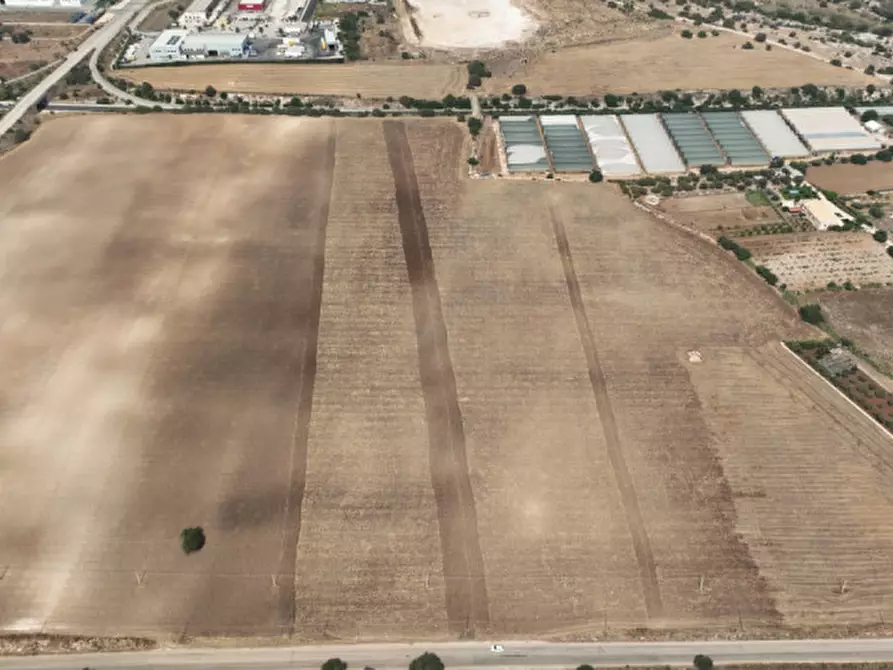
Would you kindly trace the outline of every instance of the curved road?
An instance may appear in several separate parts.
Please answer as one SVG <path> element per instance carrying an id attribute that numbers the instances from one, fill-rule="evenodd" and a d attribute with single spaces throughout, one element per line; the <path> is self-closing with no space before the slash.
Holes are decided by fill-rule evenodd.
<path id="1" fill-rule="evenodd" d="M 113 19 L 98 29 L 83 42 L 77 49 L 67 56 L 62 64 L 19 99 L 0 121 L 0 136 L 12 128 L 19 119 L 42 99 L 52 87 L 64 79 L 66 75 L 92 51 L 101 51 L 127 23 L 134 15 L 145 7 L 150 0 L 129 0 L 126 6 L 109 10 L 114 13 Z"/>
<path id="2" fill-rule="evenodd" d="M 489 651 L 489 643 L 473 642 L 406 644 L 344 645 L 239 649 L 209 649 L 193 648 L 165 649 L 148 652 L 131 652 L 58 656 L 14 657 L 0 659 L 0 668 L 55 670 L 154 668 L 173 670 L 196 670 L 204 668 L 219 670 L 255 670 L 318 669 L 327 658 L 340 657 L 356 670 L 369 665 L 377 670 L 407 667 L 410 660 L 425 651 L 431 651 L 439 655 L 449 670 L 464 668 L 571 668 L 587 663 L 597 667 L 635 665 L 660 665 L 691 666 L 695 654 L 707 654 L 718 664 L 751 662 L 762 663 L 780 662 L 893 661 L 893 639 L 844 639 L 840 640 L 807 640 L 629 643 L 595 643 L 573 644 L 530 642 L 504 642 L 504 653 L 496 654 Z"/>

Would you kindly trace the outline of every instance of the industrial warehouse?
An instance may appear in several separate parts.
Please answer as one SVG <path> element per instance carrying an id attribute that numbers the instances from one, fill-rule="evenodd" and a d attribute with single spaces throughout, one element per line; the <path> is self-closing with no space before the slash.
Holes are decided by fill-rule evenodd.
<path id="1" fill-rule="evenodd" d="M 343 49 L 338 37 L 339 19 L 312 21 L 317 0 L 193 0 L 177 18 L 176 25 L 159 33 L 141 33 L 138 40 L 130 44 L 118 63 L 122 67 L 135 67 L 162 63 L 216 60 L 226 61 L 239 59 L 265 61 L 290 60 L 344 61 Z"/>
<path id="2" fill-rule="evenodd" d="M 886 131 L 870 121 L 863 124 L 842 107 L 794 109 L 611 115 L 502 117 L 499 121 L 506 170 L 510 173 L 574 173 L 598 169 L 608 178 L 634 177 L 643 174 L 679 174 L 702 166 L 742 168 L 766 167 L 773 157 L 794 158 L 838 152 L 877 150 L 888 144 Z"/>

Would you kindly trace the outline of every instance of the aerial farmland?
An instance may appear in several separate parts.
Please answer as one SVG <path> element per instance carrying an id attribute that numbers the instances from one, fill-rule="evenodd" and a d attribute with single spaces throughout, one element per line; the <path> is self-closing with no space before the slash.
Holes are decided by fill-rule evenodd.
<path id="1" fill-rule="evenodd" d="M 469 135 L 454 120 L 103 116 L 51 120 L 27 143 L 0 161 L 3 269 L 0 412 L 0 628 L 6 631 L 72 631 L 100 635 L 285 637 L 300 641 L 486 638 L 594 639 L 678 635 L 801 635 L 830 627 L 874 627 L 893 616 L 893 509 L 889 436 L 780 344 L 817 336 L 768 285 L 722 250 L 637 208 L 614 184 L 468 178 Z M 180 550 L 180 530 L 202 526 L 207 546 L 190 556 Z M 727 198 L 714 208 L 747 212 L 746 203 Z"/>

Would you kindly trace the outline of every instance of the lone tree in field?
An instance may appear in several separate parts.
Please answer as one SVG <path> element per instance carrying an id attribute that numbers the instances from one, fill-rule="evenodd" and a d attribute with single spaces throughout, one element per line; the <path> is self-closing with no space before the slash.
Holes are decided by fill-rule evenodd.
<path id="1" fill-rule="evenodd" d="M 444 670 L 445 666 L 441 660 L 435 653 L 426 652 L 425 653 L 412 660 L 409 665 L 409 670 Z"/>
<path id="2" fill-rule="evenodd" d="M 698 670 L 712 670 L 714 665 L 713 660 L 708 656 L 699 654 L 694 657 L 693 663 L 694 667 Z"/>
<path id="3" fill-rule="evenodd" d="M 322 664 L 321 670 L 347 670 L 348 664 L 339 658 L 331 658 Z"/>
<path id="4" fill-rule="evenodd" d="M 201 527 L 184 528 L 180 535 L 181 546 L 184 552 L 188 554 L 199 551 L 205 546 L 206 540 L 205 533 Z"/>

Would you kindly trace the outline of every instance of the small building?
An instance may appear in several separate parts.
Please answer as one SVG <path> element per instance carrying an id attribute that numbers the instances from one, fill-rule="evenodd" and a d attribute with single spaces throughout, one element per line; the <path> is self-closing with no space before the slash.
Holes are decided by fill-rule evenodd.
<path id="1" fill-rule="evenodd" d="M 169 61 L 182 59 L 181 47 L 186 37 L 189 35 L 189 31 L 185 29 L 169 29 L 162 32 L 156 40 L 151 45 L 149 49 L 149 58 L 153 61 Z"/>
<path id="2" fill-rule="evenodd" d="M 181 51 L 184 56 L 189 57 L 224 58 L 243 58 L 248 48 L 248 36 L 236 33 L 206 32 L 198 34 L 191 34 L 185 37 L 181 46 Z"/>
<path id="3" fill-rule="evenodd" d="M 203 27 L 209 23 L 212 13 L 221 1 L 219 0 L 193 0 L 181 15 L 178 20 L 179 25 L 183 27 L 190 28 Z"/>
<path id="4" fill-rule="evenodd" d="M 238 11 L 263 11 L 265 6 L 265 0 L 239 0 L 238 7 Z"/>
<path id="5" fill-rule="evenodd" d="M 802 206 L 802 211 L 818 230 L 826 230 L 834 226 L 842 225 L 853 220 L 852 217 L 844 212 L 831 202 L 824 199 L 812 199 L 803 201 Z"/>

